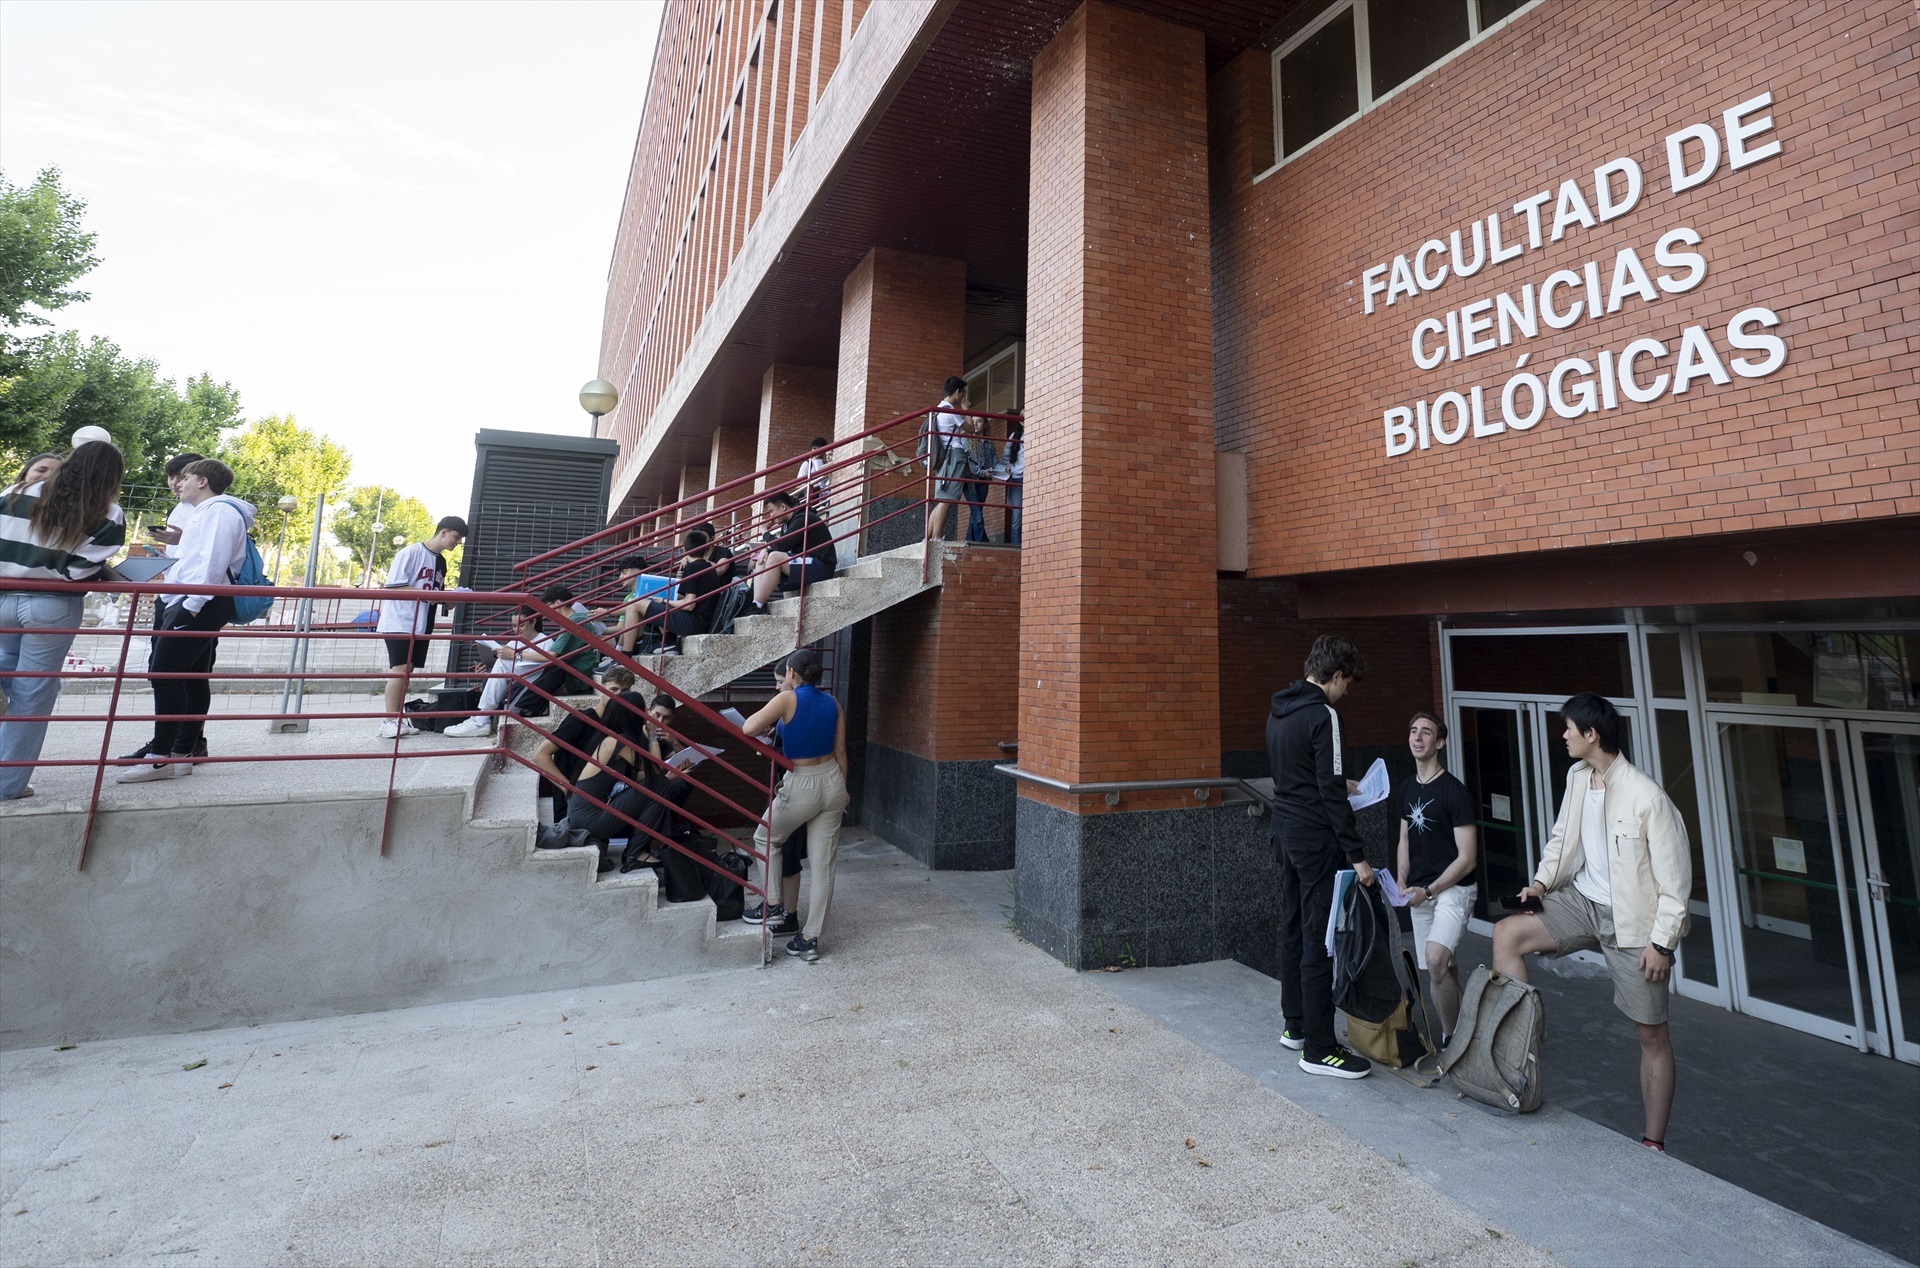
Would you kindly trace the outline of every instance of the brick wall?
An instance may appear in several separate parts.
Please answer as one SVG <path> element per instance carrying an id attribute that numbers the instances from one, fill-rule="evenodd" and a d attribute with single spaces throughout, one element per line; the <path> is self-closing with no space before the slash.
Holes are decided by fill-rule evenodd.
<path id="1" fill-rule="evenodd" d="M 870 672 L 868 740 L 935 761 L 1012 760 L 997 745 L 1018 739 L 1018 645 L 1020 626 L 1020 551 L 977 547 L 952 550 L 944 565 L 942 587 L 873 617 Z"/>
<path id="2" fill-rule="evenodd" d="M 1852 0 L 1845 4 L 1603 4 L 1548 0 L 1255 185 L 1273 150 L 1269 58 L 1255 49 L 1214 77 L 1214 281 L 1219 444 L 1249 454 L 1253 573 L 1270 575 L 1832 522 L 1920 511 L 1920 368 L 1916 136 L 1920 91 L 1914 56 L 1920 13 L 1908 0 Z M 1566 420 L 1549 411 L 1535 428 L 1387 457 L 1382 411 L 1480 384 L 1493 411 L 1522 351 L 1543 380 L 1554 363 L 1651 336 L 1674 350 L 1683 327 L 1701 324 L 1725 359 L 1727 319 L 1753 304 L 1777 310 L 1788 358 L 1770 377 L 1693 383 L 1685 394 Z M 1416 322 L 1596 259 L 1608 288 L 1618 247 L 1635 246 L 1652 270 L 1654 241 L 1680 225 L 1700 233 L 1707 278 L 1690 292 L 1626 299 L 1620 311 L 1424 372 L 1412 365 L 1409 340 Z M 1623 154 L 1638 160 L 1646 176 L 1640 203 L 1624 215 L 1365 315 L 1362 272 L 1459 227 L 1497 211 L 1508 242 L 1525 233 L 1512 204 L 1575 177 L 1592 200 L 1592 168 Z M 1721 124 L 1720 112 L 1768 90 L 1780 155 L 1741 169 L 1674 193 L 1664 138 L 1689 124 Z M 1639 378 L 1675 368 L 1671 354 Z"/>
<path id="3" fill-rule="evenodd" d="M 1219 584 L 1220 724 L 1222 749 L 1230 751 L 1263 750 L 1271 694 L 1302 676 L 1306 656 L 1317 636 L 1328 633 L 1348 638 L 1367 660 L 1367 675 L 1340 704 L 1344 743 L 1350 747 L 1387 746 L 1404 742 L 1407 719 L 1417 710 L 1439 711 L 1441 694 L 1432 621 L 1419 618 L 1304 620 L 1298 616 L 1298 594 L 1293 582 L 1282 579 L 1222 579 Z"/>
<path id="4" fill-rule="evenodd" d="M 749 475 L 757 469 L 758 429 L 745 426 L 722 426 L 715 429 L 711 443 L 708 488 L 717 490 L 729 482 Z M 716 494 L 711 501 L 714 509 L 750 496 L 754 490 L 750 484 Z"/>
<path id="5" fill-rule="evenodd" d="M 941 398 L 944 378 L 962 372 L 964 355 L 966 264 L 962 261 L 874 247 L 846 279 L 843 293 L 834 436 L 855 435 L 894 417 L 931 406 Z"/>
<path id="6" fill-rule="evenodd" d="M 792 465 L 772 473 L 775 484 L 798 476 L 798 465 L 814 436 L 832 436 L 834 410 L 835 370 L 776 363 L 769 366 L 763 378 L 759 430 L 757 440 L 756 469 L 764 469 L 785 458 L 792 458 Z M 756 481 L 757 490 L 765 490 L 769 480 L 765 475 Z"/>
<path id="7" fill-rule="evenodd" d="M 1214 776 L 1219 765 L 1213 430 L 1203 41 L 1199 32 L 1091 0 L 1080 8 L 1034 62 L 1029 216 L 1028 443 L 1022 586 L 1021 764 L 1035 773 L 1073 781 Z"/>

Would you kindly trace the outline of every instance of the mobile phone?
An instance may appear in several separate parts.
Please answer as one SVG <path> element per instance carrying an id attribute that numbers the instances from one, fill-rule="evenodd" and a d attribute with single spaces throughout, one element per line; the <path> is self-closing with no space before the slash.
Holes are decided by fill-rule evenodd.
<path id="1" fill-rule="evenodd" d="M 1542 903 L 1538 898 L 1532 897 L 1523 898 L 1517 895 L 1501 896 L 1500 903 L 1503 909 L 1514 912 L 1536 913 L 1542 910 Z"/>

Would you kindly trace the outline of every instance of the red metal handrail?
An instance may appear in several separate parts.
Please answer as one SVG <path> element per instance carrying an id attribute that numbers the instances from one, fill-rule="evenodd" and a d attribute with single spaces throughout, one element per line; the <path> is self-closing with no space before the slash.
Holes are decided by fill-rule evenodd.
<path id="1" fill-rule="evenodd" d="M 120 722 L 274 720 L 296 716 L 282 712 L 211 710 L 204 714 L 176 715 L 122 711 L 120 704 L 128 681 L 232 679 L 290 681 L 388 680 L 394 671 L 329 668 L 267 672 L 171 671 L 131 668 L 128 663 L 134 632 L 142 629 L 131 619 L 124 628 L 106 630 L 119 641 L 119 661 L 111 672 L 112 686 L 106 714 L 9 714 L 8 722 L 99 725 L 103 731 L 98 756 L 9 761 L 0 766 L 93 767 L 94 775 L 77 866 L 85 868 L 105 773 L 109 768 L 145 765 L 154 760 L 109 757 L 114 726 Z M 744 733 L 701 701 L 685 698 L 679 706 L 727 738 L 729 751 L 737 743 L 745 755 L 767 761 L 764 779 L 739 765 L 726 751 L 708 759 L 712 768 L 698 775 L 699 766 L 680 775 L 692 788 L 714 799 L 726 811 L 771 834 L 770 810 L 775 779 L 792 765 L 772 747 Z M 397 766 L 400 760 L 448 756 L 496 755 L 539 770 L 529 758 L 513 750 L 504 726 L 492 744 L 481 746 L 403 748 L 398 734 L 387 751 L 268 753 L 168 758 L 188 766 L 309 761 L 387 760 L 389 764 L 380 848 L 385 854 Z M 537 614 L 552 631 L 570 633 L 601 656 L 613 655 L 633 673 L 637 684 L 677 694 L 671 684 L 621 654 L 604 637 L 562 612 L 520 593 L 448 591 L 417 599 L 438 604 L 495 603 Z M 385 636 L 376 630 L 305 631 L 229 625 L 215 631 L 167 630 L 167 637 L 276 641 L 298 638 L 379 644 Z M 9 578 L 7 589 L 38 592 L 122 594 L 137 602 L 143 596 L 182 593 L 164 582 L 64 582 Z M 548 692 L 530 679 L 499 670 L 472 675 L 473 679 L 512 678 L 564 715 L 584 716 L 590 732 L 603 737 L 619 735 L 588 711 L 577 708 L 561 691 Z M 655 843 L 696 859 L 702 866 L 713 867 L 705 858 L 580 789 L 573 781 L 563 781 L 558 788 L 569 799 L 576 793 Z M 711 781 L 720 772 L 765 791 L 767 809 L 759 810 L 740 804 Z M 277 599 L 351 600 L 362 593 L 323 587 L 285 587 L 271 591 Z M 578 667 L 558 660 L 575 692 L 608 698 L 614 694 Z M 767 853 L 749 842 L 744 852 L 761 863 L 761 881 L 743 886 L 767 903 L 779 884 L 766 873 Z M 383 709 L 313 710 L 297 715 L 313 720 L 394 718 Z M 0 683 L 23 678 L 100 679 L 104 674 L 16 669 L 0 673 Z M 259 598 L 262 587 L 227 585 L 194 586 L 192 593 Z M 691 806 L 674 811 L 702 830 L 724 837 L 725 832 Z M 478 635 L 439 632 L 423 637 L 448 644 L 476 641 Z M 83 626 L 67 631 L 0 629 L 0 633 L 100 633 Z M 690 742 L 678 725 L 659 728 L 679 743 Z M 450 711 L 424 710 L 401 717 L 449 717 Z M 643 767 L 654 762 L 650 753 L 635 752 Z M 641 789 L 654 801 L 663 800 L 648 789 Z M 413 672 L 407 666 L 400 671 L 409 680 Z M 769 950 L 763 928 L 763 957 Z M 588 758 L 570 745 L 568 751 Z"/>

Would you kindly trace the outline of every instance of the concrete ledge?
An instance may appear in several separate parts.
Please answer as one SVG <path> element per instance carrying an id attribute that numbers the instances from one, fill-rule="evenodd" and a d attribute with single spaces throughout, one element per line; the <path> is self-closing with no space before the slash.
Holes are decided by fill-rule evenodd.
<path id="1" fill-rule="evenodd" d="M 0 1048 L 352 1013 L 523 991 L 625 982 L 759 962 L 759 938 L 718 938 L 711 902 L 662 905 L 651 873 L 640 884 L 596 882 L 594 850 L 533 852 L 535 776 L 515 763 L 482 773 L 486 757 L 467 759 L 465 785 L 401 791 L 394 797 L 385 856 L 378 851 L 386 800 L 382 795 L 293 796 L 220 805 L 190 796 L 100 809 L 85 870 L 76 870 L 85 812 L 46 806 L 7 821 L 6 848 L 0 851 Z M 185 792 L 194 780 L 141 788 Z"/>

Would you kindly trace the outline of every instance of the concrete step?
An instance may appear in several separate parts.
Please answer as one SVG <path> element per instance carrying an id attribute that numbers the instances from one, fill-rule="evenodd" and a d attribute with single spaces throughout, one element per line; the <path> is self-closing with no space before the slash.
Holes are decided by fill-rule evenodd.
<path id="1" fill-rule="evenodd" d="M 932 560 L 925 560 L 925 543 L 914 544 L 861 559 L 836 576 L 809 587 L 804 606 L 798 597 L 775 598 L 765 613 L 736 618 L 730 634 L 694 636 L 684 639 L 680 656 L 644 658 L 641 662 L 672 684 L 683 697 L 700 697 L 779 659 L 798 645 L 811 644 L 940 584 L 945 548 L 938 548 Z"/>

